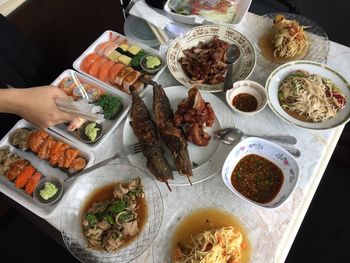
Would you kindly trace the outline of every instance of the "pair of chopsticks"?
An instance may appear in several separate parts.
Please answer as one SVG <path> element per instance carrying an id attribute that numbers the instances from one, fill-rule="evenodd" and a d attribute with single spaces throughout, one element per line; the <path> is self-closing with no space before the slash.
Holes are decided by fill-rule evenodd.
<path id="1" fill-rule="evenodd" d="M 57 98 L 55 101 L 58 108 L 62 111 L 73 114 L 86 120 L 93 121 L 91 122 L 96 122 L 101 121 L 101 117 L 100 117 L 96 114 L 83 112 L 76 106 L 76 102 L 69 99 L 67 99 Z"/>
<path id="2" fill-rule="evenodd" d="M 163 29 L 159 28 L 153 24 L 146 20 L 145 20 L 152 31 L 160 43 L 162 45 L 166 45 L 166 44 L 169 40 L 169 38 L 165 31 Z M 136 1 L 135 0 L 131 0 L 126 8 L 123 8 L 123 13 L 126 20 L 126 16 L 130 14 L 129 12 L 134 5 Z"/>
<path id="3" fill-rule="evenodd" d="M 164 45 L 168 42 L 169 38 L 163 29 L 161 29 L 157 27 L 151 23 L 147 21 L 146 21 L 148 25 L 160 43 L 160 44 Z"/>

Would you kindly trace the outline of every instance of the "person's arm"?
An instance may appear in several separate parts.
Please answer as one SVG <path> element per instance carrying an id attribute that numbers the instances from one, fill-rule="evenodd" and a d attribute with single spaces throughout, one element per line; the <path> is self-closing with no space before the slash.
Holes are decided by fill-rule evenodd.
<path id="1" fill-rule="evenodd" d="M 74 115 L 73 115 L 60 111 L 56 105 L 55 100 L 57 98 L 66 98 L 67 96 L 63 91 L 56 87 L 48 86 L 44 86 L 42 87 L 38 87 L 22 89 L 10 88 L 12 89 L 0 89 L 0 112 L 7 113 L 12 113 L 20 116 L 29 122 L 41 128 L 45 128 L 74 119 Z"/>

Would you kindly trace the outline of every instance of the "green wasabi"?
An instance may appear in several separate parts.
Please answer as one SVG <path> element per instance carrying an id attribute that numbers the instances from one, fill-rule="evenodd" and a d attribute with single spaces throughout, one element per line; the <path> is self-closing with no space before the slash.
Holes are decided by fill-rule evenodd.
<path id="1" fill-rule="evenodd" d="M 96 128 L 96 123 L 92 123 L 88 124 L 85 128 L 85 134 L 90 140 L 91 141 L 95 141 L 97 137 L 98 133 L 99 129 L 100 130 L 97 126 Z"/>
<path id="2" fill-rule="evenodd" d="M 47 200 L 51 198 L 58 192 L 58 189 L 53 183 L 47 182 L 44 184 L 44 188 L 41 190 L 40 191 L 40 196 L 45 200 Z"/>
<path id="3" fill-rule="evenodd" d="M 147 56 L 146 59 L 146 67 L 150 69 L 152 69 L 162 64 L 161 63 L 161 62 L 159 58 L 155 56 Z"/>

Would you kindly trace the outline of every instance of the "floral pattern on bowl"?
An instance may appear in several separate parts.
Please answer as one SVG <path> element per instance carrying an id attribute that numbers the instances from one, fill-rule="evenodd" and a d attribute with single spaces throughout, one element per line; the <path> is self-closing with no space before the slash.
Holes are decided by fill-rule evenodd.
<path id="1" fill-rule="evenodd" d="M 272 208 L 276 208 L 285 202 L 294 190 L 298 182 L 300 170 L 297 162 L 293 156 L 281 147 L 275 144 L 263 139 L 252 137 L 244 140 L 235 146 L 227 157 L 223 166 L 222 173 L 222 179 L 229 190 L 243 199 L 248 202 L 259 207 Z M 255 154 L 263 157 L 274 163 L 276 165 L 282 170 L 284 178 L 282 186 L 275 198 L 270 203 L 263 204 L 252 201 L 241 194 L 234 188 L 231 182 L 231 175 L 236 165 L 241 159 L 250 154 Z"/>

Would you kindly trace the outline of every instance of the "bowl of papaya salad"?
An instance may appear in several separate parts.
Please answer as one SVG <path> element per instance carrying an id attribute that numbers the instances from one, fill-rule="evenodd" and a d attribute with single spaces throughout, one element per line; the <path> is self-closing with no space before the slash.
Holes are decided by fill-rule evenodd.
<path id="1" fill-rule="evenodd" d="M 348 122 L 350 118 L 350 107 L 349 103 L 350 89 L 350 84 L 342 75 L 335 70 L 323 64 L 311 61 L 300 60 L 298 61 L 290 62 L 279 67 L 270 74 L 266 83 L 265 87 L 268 94 L 268 103 L 273 112 L 284 121 L 297 126 L 305 128 L 319 130 L 335 128 Z"/>

